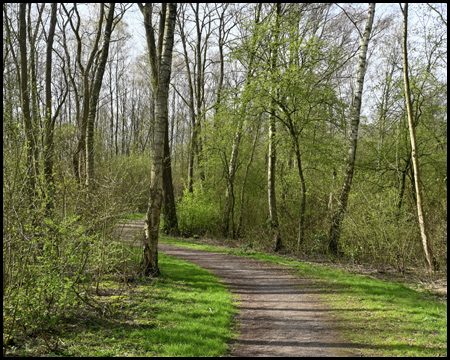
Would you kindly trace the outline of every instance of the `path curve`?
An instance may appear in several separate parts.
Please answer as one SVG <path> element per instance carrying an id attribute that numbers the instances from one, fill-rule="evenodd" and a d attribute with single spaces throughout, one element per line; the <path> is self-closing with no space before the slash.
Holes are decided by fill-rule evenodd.
<path id="1" fill-rule="evenodd" d="M 318 297 L 319 290 L 313 287 L 307 279 L 289 274 L 282 264 L 278 266 L 255 259 L 180 247 L 159 243 L 158 248 L 160 252 L 191 262 L 218 275 L 236 296 L 239 303 L 237 319 L 240 334 L 237 340 L 232 343 L 231 357 L 269 357 L 294 356 L 298 357 L 323 356 L 361 356 L 361 346 L 342 341 L 336 333 L 336 329 L 346 325 L 341 321 L 332 320 L 332 312 Z M 135 243 L 143 226 L 143 218 L 119 226 L 117 234 L 122 240 Z"/>
<path id="2" fill-rule="evenodd" d="M 335 330 L 341 323 L 331 319 L 329 309 L 318 299 L 317 292 L 306 279 L 288 274 L 284 269 L 262 261 L 254 259 L 174 246 L 162 243 L 158 245 L 160 252 L 186 260 L 215 273 L 224 281 L 238 297 L 240 313 L 237 318 L 240 334 L 236 342 L 232 347 L 231 357 L 252 356 L 356 356 L 349 350 L 356 345 L 342 342 L 337 335 Z"/>

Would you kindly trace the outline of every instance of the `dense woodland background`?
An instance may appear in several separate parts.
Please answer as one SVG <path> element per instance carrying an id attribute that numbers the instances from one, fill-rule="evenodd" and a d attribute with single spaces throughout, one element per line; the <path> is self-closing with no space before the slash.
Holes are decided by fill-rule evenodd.
<path id="1" fill-rule="evenodd" d="M 310 258 L 339 256 L 344 262 L 370 265 L 404 272 L 411 268 L 425 269 L 426 263 L 417 212 L 417 198 L 405 94 L 402 51 L 404 12 L 397 4 L 377 4 L 368 49 L 355 166 L 347 206 L 341 225 L 337 249 L 330 248 L 330 230 L 344 182 L 357 86 L 358 59 L 369 10 L 365 4 L 295 4 L 179 4 L 177 9 L 164 150 L 164 197 L 161 231 L 168 235 L 226 237 L 241 245 Z M 151 151 L 155 137 L 155 98 L 149 54 L 136 52 L 135 45 L 146 41 L 143 29 L 141 35 L 131 32 L 126 12 L 144 10 L 143 4 L 32 4 L 3 4 L 3 323 L 9 333 L 49 325 L 59 310 L 88 296 L 85 279 L 97 281 L 106 273 L 121 266 L 129 254 L 112 240 L 111 230 L 123 214 L 147 212 L 152 165 Z M 447 270 L 447 4 L 414 4 L 409 7 L 408 32 L 408 70 L 426 230 L 435 272 Z M 166 10 L 157 5 L 144 8 L 152 13 L 155 39 L 162 35 L 157 21 Z"/>

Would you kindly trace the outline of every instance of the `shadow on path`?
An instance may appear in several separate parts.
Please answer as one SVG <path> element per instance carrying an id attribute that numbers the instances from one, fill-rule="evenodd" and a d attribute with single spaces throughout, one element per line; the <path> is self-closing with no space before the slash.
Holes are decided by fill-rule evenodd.
<path id="1" fill-rule="evenodd" d="M 254 259 L 179 247 L 160 243 L 159 248 L 161 252 L 186 260 L 211 271 L 218 275 L 231 289 L 238 297 L 240 313 L 237 318 L 240 334 L 237 340 L 233 343 L 231 356 L 355 356 L 360 355 L 359 349 L 364 349 L 365 345 L 354 344 L 343 342 L 335 331 L 345 325 L 331 317 L 332 310 L 326 308 L 317 296 L 317 289 L 312 288 L 307 280 L 289 274 L 273 265 Z"/>

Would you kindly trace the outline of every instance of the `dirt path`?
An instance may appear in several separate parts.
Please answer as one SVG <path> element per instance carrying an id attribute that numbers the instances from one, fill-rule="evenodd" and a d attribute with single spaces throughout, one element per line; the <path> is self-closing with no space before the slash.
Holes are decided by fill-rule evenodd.
<path id="1" fill-rule="evenodd" d="M 239 325 L 240 335 L 232 346 L 231 356 L 237 357 L 242 356 L 352 356 L 361 355 L 357 345 L 342 342 L 337 335 L 335 329 L 345 325 L 332 319 L 330 310 L 317 297 L 318 290 L 313 288 L 307 280 L 287 273 L 285 269 L 254 259 L 178 247 L 160 243 L 158 251 L 186 260 L 211 271 L 218 275 L 237 297 L 240 303 L 239 308 L 240 312 L 236 319 Z M 139 226 L 127 224 L 124 230 L 126 234 L 138 230 Z"/>
<path id="2" fill-rule="evenodd" d="M 240 314 L 237 319 L 240 330 L 240 335 L 233 347 L 232 356 L 352 356 L 356 355 L 348 350 L 355 345 L 341 342 L 334 330 L 337 326 L 343 326 L 330 319 L 329 310 L 319 300 L 315 294 L 318 290 L 313 290 L 307 280 L 287 274 L 285 270 L 258 260 L 191 249 L 182 248 L 160 243 L 159 250 L 165 254 L 172 255 L 212 271 L 220 277 L 238 297 Z"/>

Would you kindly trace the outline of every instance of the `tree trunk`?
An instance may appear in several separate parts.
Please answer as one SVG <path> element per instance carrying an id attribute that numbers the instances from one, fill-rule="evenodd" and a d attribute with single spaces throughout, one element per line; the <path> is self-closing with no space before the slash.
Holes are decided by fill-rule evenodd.
<path id="1" fill-rule="evenodd" d="M 69 52 L 67 45 L 66 32 L 67 34 L 66 27 L 67 23 L 64 22 L 62 32 L 63 41 L 62 43 L 67 60 L 67 76 L 69 77 L 74 93 L 73 97 L 75 101 L 76 117 L 76 124 L 79 131 L 80 131 L 81 116 L 80 98 L 77 86 L 75 79 L 75 68 L 72 73 L 71 64 L 71 60 Z M 77 142 L 77 146 L 72 155 L 72 164 L 74 172 L 75 177 L 79 183 L 80 182 L 79 165 L 79 145 Z M 69 95 L 69 119 L 71 119 L 71 98 Z M 61 6 L 64 11 L 68 14 L 67 10 L 63 3 Z M 80 132 L 79 132 L 78 136 L 80 136 Z"/>
<path id="2" fill-rule="evenodd" d="M 29 91 L 31 91 L 30 103 L 31 107 L 31 116 L 33 131 L 35 138 L 35 143 L 36 145 L 33 150 L 33 155 L 35 166 L 35 173 L 37 178 L 39 178 L 39 139 L 38 141 L 41 118 L 38 103 L 38 90 L 37 67 L 36 56 L 37 54 L 36 47 L 39 25 L 41 21 L 43 11 L 45 7 L 45 3 L 38 7 L 38 17 L 34 31 L 32 30 L 31 9 L 31 3 L 28 3 L 28 10 L 27 19 L 29 47 L 29 72 L 31 76 L 30 78 Z"/>
<path id="3" fill-rule="evenodd" d="M 53 139 L 54 129 L 56 117 L 52 117 L 52 97 L 51 88 L 52 62 L 53 44 L 57 18 L 57 3 L 52 3 L 51 8 L 51 14 L 50 25 L 47 43 L 46 64 L 46 72 L 45 77 L 46 81 L 45 86 L 45 98 L 46 104 L 44 144 L 44 171 L 47 195 L 46 207 L 47 211 L 51 211 L 54 205 L 53 203 L 54 191 L 53 168 L 54 143 Z"/>
<path id="4" fill-rule="evenodd" d="M 251 154 L 247 164 L 243 179 L 240 197 L 240 201 L 239 214 L 238 221 L 236 229 L 236 237 L 238 238 L 241 236 L 242 230 L 243 215 L 244 199 L 245 189 L 249 171 L 250 167 L 252 163 L 256 146 L 259 136 L 259 122 L 256 128 L 255 135 L 253 142 Z"/>
<path id="5" fill-rule="evenodd" d="M 164 147 L 165 137 L 168 120 L 168 99 L 174 37 L 175 20 L 177 9 L 177 5 L 172 3 L 165 5 L 168 7 L 161 12 L 160 23 L 160 32 L 158 48 L 156 47 L 155 38 L 152 22 L 152 3 L 143 4 L 137 3 L 144 16 L 144 22 L 152 74 L 152 81 L 153 91 L 156 96 L 156 107 L 155 130 L 152 155 L 152 165 L 149 203 L 144 227 L 145 233 L 143 244 L 143 249 L 142 272 L 144 276 L 157 276 L 160 272 L 158 266 L 158 240 L 161 208 L 163 200 L 163 185 Z"/>
<path id="6" fill-rule="evenodd" d="M 97 106 L 107 59 L 108 59 L 110 39 L 111 39 L 112 27 L 114 16 L 115 3 L 110 3 L 110 7 L 106 24 L 103 45 L 101 52 L 101 56 L 97 71 L 95 76 L 95 80 L 90 98 L 89 111 L 89 115 L 87 120 L 86 135 L 86 178 L 85 182 L 86 188 L 90 186 L 94 177 L 94 128 L 95 118 L 97 110 Z M 102 21 L 100 18 L 100 25 Z"/>
<path id="7" fill-rule="evenodd" d="M 113 88 L 112 75 L 112 63 L 110 64 L 109 79 L 109 84 L 110 106 L 110 123 L 109 121 L 110 128 L 109 141 L 111 160 L 114 156 L 114 151 L 113 147 L 114 141 L 114 96 Z M 115 79 L 117 85 L 117 81 L 118 65 L 116 68 L 116 75 Z M 118 92 L 118 87 L 116 84 L 116 89 Z"/>
<path id="8" fill-rule="evenodd" d="M 299 251 L 302 244 L 304 240 L 304 221 L 306 206 L 306 184 L 303 172 L 303 169 L 301 159 L 301 155 L 298 137 L 292 133 L 295 144 L 295 151 L 298 169 L 300 181 L 301 189 L 300 209 L 299 220 L 299 226 L 297 242 L 297 252 Z M 291 131 L 294 131 L 293 127 Z"/>
<path id="9" fill-rule="evenodd" d="M 404 195 L 406 186 L 406 178 L 411 162 L 411 155 L 410 155 L 407 160 L 404 169 L 400 171 L 401 173 L 400 186 L 397 206 L 398 210 L 398 216 L 400 216 L 400 212 L 403 204 Z"/>
<path id="10" fill-rule="evenodd" d="M 241 110 L 238 116 L 238 122 L 232 146 L 227 176 L 227 182 L 222 223 L 222 232 L 225 237 L 228 237 L 231 217 L 231 233 L 233 239 L 235 237 L 234 226 L 234 206 L 235 202 L 234 187 L 234 180 L 236 169 L 237 158 L 239 150 L 240 142 L 242 135 L 242 130 L 245 120 L 248 102 L 248 97 L 244 97 L 243 103 L 241 106 Z M 255 27 L 252 38 L 252 42 L 249 57 L 249 64 L 246 73 L 246 86 L 247 88 L 250 84 L 253 71 L 253 66 L 257 37 L 258 26 L 260 18 L 261 8 L 261 2 L 258 6 L 255 21 Z M 223 57 L 221 57 L 221 73 L 216 105 L 218 110 L 220 100 L 220 95 L 222 87 L 223 77 Z"/>
<path id="11" fill-rule="evenodd" d="M 178 237 L 179 233 L 176 209 L 173 186 L 172 176 L 171 159 L 169 141 L 169 134 L 168 121 L 166 121 L 165 137 L 164 142 L 164 155 L 163 178 L 163 205 L 162 209 L 164 222 L 164 226 L 163 230 L 166 234 Z"/>
<path id="12" fill-rule="evenodd" d="M 31 118 L 30 105 L 30 98 L 28 86 L 28 69 L 26 37 L 26 3 L 21 3 L 19 7 L 19 34 L 18 38 L 20 55 L 20 94 L 23 120 L 24 120 L 26 140 L 26 156 L 27 178 L 26 176 L 28 194 L 31 202 L 32 202 L 35 196 L 36 176 L 36 163 L 34 153 L 37 141 Z"/>
<path id="13" fill-rule="evenodd" d="M 332 253 L 337 254 L 342 220 L 343 220 L 351 187 L 356 156 L 357 142 L 360 118 L 362 92 L 364 83 L 364 78 L 366 70 L 366 59 L 368 46 L 374 18 L 375 8 L 375 3 L 369 3 L 368 18 L 361 44 L 361 49 L 359 59 L 357 79 L 357 89 L 353 103 L 352 111 L 351 132 L 349 147 L 349 151 L 342 190 L 336 210 L 332 218 L 329 239 L 329 248 Z"/>
<path id="14" fill-rule="evenodd" d="M 422 194 L 420 184 L 420 176 L 418 158 L 418 152 L 415 133 L 415 127 L 413 119 L 408 70 L 407 47 L 407 34 L 408 12 L 408 3 L 405 3 L 404 9 L 402 9 L 404 22 L 403 25 L 403 68 L 405 91 L 405 95 L 410 136 L 411 146 L 411 155 L 414 173 L 414 181 L 416 193 L 416 200 L 418 217 L 424 254 L 427 265 L 430 270 L 434 269 L 432 249 L 429 242 L 423 209 L 422 198 Z"/>
<path id="15" fill-rule="evenodd" d="M 268 194 L 269 214 L 269 218 L 275 252 L 279 251 L 281 247 L 281 241 L 276 205 L 275 180 L 276 150 L 276 136 L 275 105 L 274 99 L 271 103 L 271 108 L 269 116 L 269 137 L 268 170 Z M 278 49 L 278 42 L 281 8 L 281 3 L 276 3 L 276 19 L 271 54 L 271 70 L 274 74 L 276 68 Z M 273 90 L 272 98 L 276 96 Z"/>
<path id="16" fill-rule="evenodd" d="M 190 109 L 190 113 L 192 130 L 191 141 L 189 152 L 188 177 L 188 190 L 191 194 L 193 191 L 194 163 L 197 158 L 197 172 L 202 183 L 205 179 L 204 164 L 203 158 L 201 129 L 205 111 L 204 107 L 205 87 L 205 81 L 206 55 L 209 42 L 208 40 L 211 34 L 211 21 L 207 22 L 200 18 L 200 3 L 191 3 L 190 6 L 194 16 L 195 28 L 196 40 L 195 44 L 188 43 L 185 34 L 185 29 L 190 27 L 185 22 L 186 11 L 184 7 L 180 13 L 180 20 L 179 24 L 181 41 L 182 43 L 188 81 L 189 97 L 188 101 L 183 98 L 183 100 Z M 194 59 L 191 72 L 190 62 L 188 57 L 187 44 L 194 50 Z M 208 28 L 209 32 L 203 34 L 203 28 Z M 204 16 L 211 16 L 207 11 L 205 11 Z"/>
<path id="17" fill-rule="evenodd" d="M 194 173 L 194 163 L 196 154 L 198 154 L 198 140 L 199 126 L 198 119 L 193 108 L 190 111 L 191 119 L 192 133 L 190 147 L 189 155 L 188 176 L 188 189 L 189 193 L 193 193 L 193 187 L 194 179 L 193 181 Z"/>
<path id="18" fill-rule="evenodd" d="M 187 42 L 186 37 L 184 32 L 185 28 L 185 24 L 184 11 L 182 11 L 179 22 L 179 30 L 182 44 L 183 48 L 183 53 L 186 67 L 188 83 L 189 97 L 188 101 L 185 102 L 189 109 L 189 114 L 191 122 L 192 132 L 191 140 L 188 155 L 188 189 L 189 193 L 193 193 L 193 177 L 194 161 L 196 150 L 197 125 L 196 116 L 194 108 L 194 89 L 187 49 Z"/>
<path id="19" fill-rule="evenodd" d="M 79 33 L 81 18 L 77 8 L 77 4 L 75 3 L 73 8 L 78 20 L 76 25 L 72 22 L 72 17 L 66 9 L 64 4 L 61 5 L 68 17 L 68 19 L 77 41 L 77 48 L 76 61 L 81 73 L 81 77 L 83 100 L 82 109 L 77 117 L 78 134 L 77 147 L 73 155 L 73 163 L 75 175 L 81 185 L 85 184 L 86 180 L 86 147 L 86 136 L 90 102 L 90 94 L 91 90 L 89 82 L 90 72 L 96 55 L 98 50 L 98 44 L 100 40 L 104 13 L 104 3 L 100 3 L 100 14 L 97 32 L 92 49 L 85 67 L 83 65 L 81 61 L 82 55 L 82 39 Z M 71 75 L 71 81 L 76 89 L 76 83 L 73 77 Z M 68 55 L 66 41 L 64 41 L 66 55 Z"/>
<path id="20" fill-rule="evenodd" d="M 231 237 L 234 238 L 234 223 L 233 219 L 235 198 L 234 195 L 234 179 L 236 171 L 236 166 L 243 122 L 240 118 L 239 121 L 238 128 L 236 131 L 235 137 L 233 141 L 231 154 L 230 158 L 229 165 L 227 180 L 227 186 L 226 190 L 224 208 L 222 224 L 222 232 L 224 237 L 228 237 L 230 230 L 230 218 L 231 220 Z"/>
<path id="21" fill-rule="evenodd" d="M 195 139 L 195 155 L 197 159 L 197 171 L 199 175 L 200 182 L 204 180 L 202 152 L 201 135 L 201 124 L 203 120 L 203 111 L 202 111 L 204 87 L 204 65 L 202 61 L 202 34 L 203 26 L 200 28 L 199 7 L 199 3 L 197 3 L 194 11 L 197 36 L 196 50 L 195 52 L 196 56 L 197 74 L 195 84 L 196 106 L 196 118 L 197 122 L 194 131 L 196 132 Z M 204 43 L 204 50 L 206 53 L 207 46 L 207 42 Z"/>

